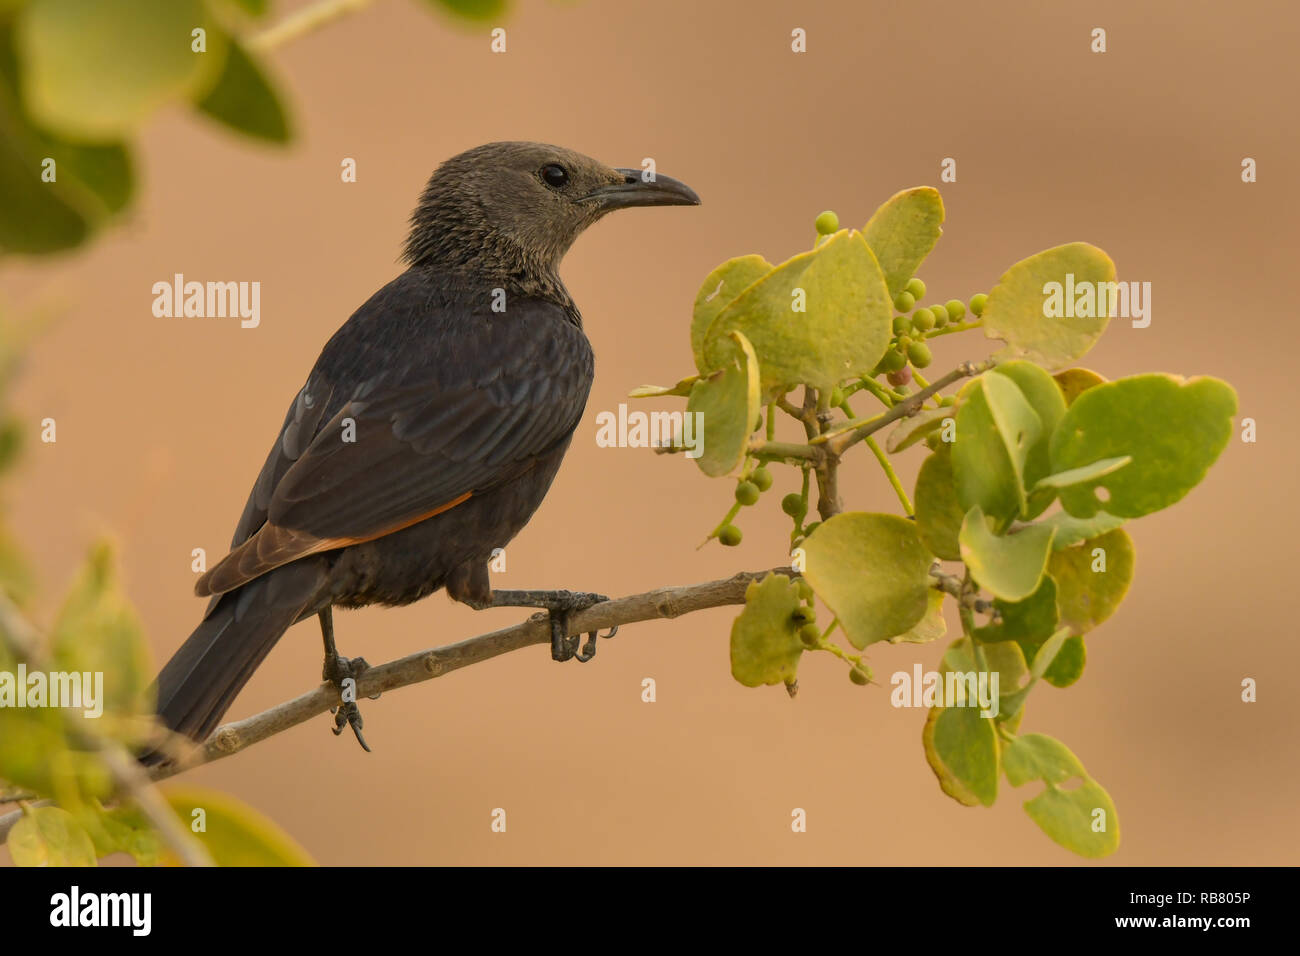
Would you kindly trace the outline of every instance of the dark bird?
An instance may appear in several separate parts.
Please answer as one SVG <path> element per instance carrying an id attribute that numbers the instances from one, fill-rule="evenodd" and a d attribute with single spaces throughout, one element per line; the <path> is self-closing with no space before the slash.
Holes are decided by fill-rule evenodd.
<path id="1" fill-rule="evenodd" d="M 282 634 L 297 621 L 319 615 L 325 648 L 324 677 L 342 687 L 366 666 L 337 654 L 331 608 L 410 604 L 444 587 L 451 597 L 475 607 L 544 607 L 552 618 L 552 657 L 588 659 L 594 652 L 594 634 L 582 651 L 567 629 L 567 615 L 604 597 L 565 591 L 493 591 L 486 562 L 524 527 L 545 496 L 582 415 L 593 379 L 593 356 L 578 309 L 557 274 L 560 261 L 577 236 L 608 212 L 630 206 L 697 205 L 700 199 L 687 185 L 666 176 L 610 167 L 568 149 L 522 141 L 482 145 L 448 160 L 431 177 L 412 216 L 403 258 L 409 267 L 366 301 L 328 341 L 290 408 L 249 496 L 228 554 L 197 581 L 196 593 L 213 597 L 202 621 L 157 676 L 157 712 L 168 728 L 200 741 L 209 734 Z M 335 734 L 349 724 L 365 748 L 356 703 L 344 701 L 336 712 Z"/>

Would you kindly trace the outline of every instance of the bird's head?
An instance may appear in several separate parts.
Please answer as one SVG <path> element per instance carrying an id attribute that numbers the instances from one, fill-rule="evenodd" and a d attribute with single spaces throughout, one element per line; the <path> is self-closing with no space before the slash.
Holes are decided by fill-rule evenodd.
<path id="1" fill-rule="evenodd" d="M 544 144 L 524 142 L 500 142 L 477 147 L 445 161 L 432 176 L 412 217 L 404 258 L 412 264 L 474 265 L 512 270 L 521 265 L 532 271 L 553 275 L 565 253 L 581 232 L 610 211 L 633 206 L 696 205 L 701 201 L 694 191 L 676 179 L 635 169 L 613 168 L 572 150 Z"/>

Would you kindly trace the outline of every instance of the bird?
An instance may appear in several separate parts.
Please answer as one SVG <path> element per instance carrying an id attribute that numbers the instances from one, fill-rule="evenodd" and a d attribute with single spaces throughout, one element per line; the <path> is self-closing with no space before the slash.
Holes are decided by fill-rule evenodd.
<path id="1" fill-rule="evenodd" d="M 579 309 L 558 275 L 561 260 L 578 236 L 609 212 L 630 207 L 700 204 L 700 197 L 684 183 L 646 168 L 614 168 L 567 148 L 517 140 L 478 146 L 444 161 L 430 177 L 413 213 L 402 257 L 406 269 L 367 299 L 329 339 L 291 404 L 238 520 L 229 553 L 197 579 L 195 592 L 210 599 L 202 620 L 160 671 L 155 683 L 157 715 L 168 730 L 200 742 L 214 730 L 246 683 L 286 630 L 298 621 L 319 617 L 324 651 L 323 678 L 341 689 L 367 668 L 364 658 L 342 658 L 336 645 L 332 609 L 406 605 L 441 590 L 476 609 L 508 606 L 542 608 L 550 616 L 552 658 L 588 660 L 595 652 L 594 633 L 580 652 L 567 615 L 607 598 L 590 592 L 493 590 L 487 562 L 522 529 L 543 501 L 581 420 L 593 381 L 594 358 Z M 359 707 L 342 692 L 332 732 L 349 727 L 367 751 Z M 145 763 L 166 762 L 175 751 L 157 749 L 142 755 Z"/>

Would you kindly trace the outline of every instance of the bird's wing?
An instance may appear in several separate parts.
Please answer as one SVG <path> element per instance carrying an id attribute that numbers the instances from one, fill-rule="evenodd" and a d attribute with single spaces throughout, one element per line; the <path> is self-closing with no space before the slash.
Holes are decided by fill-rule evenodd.
<path id="1" fill-rule="evenodd" d="M 471 316 L 443 341 L 445 355 L 395 376 L 378 375 L 353 387 L 347 401 L 317 404 L 305 388 L 286 419 L 281 438 L 258 479 L 240 527 L 264 514 L 264 522 L 197 583 L 198 594 L 220 594 L 299 557 L 379 538 L 430 517 L 520 475 L 572 433 L 583 411 L 592 378 L 592 354 L 584 336 L 557 305 L 516 301 L 505 315 Z M 319 422 L 310 441 L 295 455 L 313 418 Z M 326 421 L 318 409 L 332 404 L 338 407 Z"/>

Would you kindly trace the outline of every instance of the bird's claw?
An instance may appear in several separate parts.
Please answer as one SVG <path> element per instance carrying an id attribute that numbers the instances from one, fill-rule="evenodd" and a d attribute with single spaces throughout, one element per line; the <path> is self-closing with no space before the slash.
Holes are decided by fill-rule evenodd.
<path id="1" fill-rule="evenodd" d="M 596 637 L 609 638 L 617 634 L 618 626 L 613 626 L 607 634 L 601 634 L 597 631 L 588 632 L 586 644 L 579 650 L 580 635 L 568 635 L 568 615 L 572 612 L 582 610 L 609 600 L 607 596 L 588 592 L 566 592 L 565 596 L 547 609 L 551 626 L 551 647 L 553 660 L 562 662 L 574 659 L 584 663 L 590 661 L 596 654 Z"/>
<path id="2" fill-rule="evenodd" d="M 364 672 L 369 669 L 368 663 L 361 657 L 350 659 L 335 655 L 325 659 L 323 667 L 323 677 L 337 688 L 342 696 L 345 692 L 344 684 L 349 678 L 353 681 L 352 690 L 355 695 L 356 683 Z M 342 700 L 339 705 L 331 708 L 330 712 L 335 715 L 335 724 L 332 730 L 335 736 L 341 735 L 344 726 L 350 726 L 360 746 L 367 752 L 372 752 L 362 733 L 364 722 L 355 700 Z M 380 693 L 371 694 L 369 699 L 378 699 Z"/>

